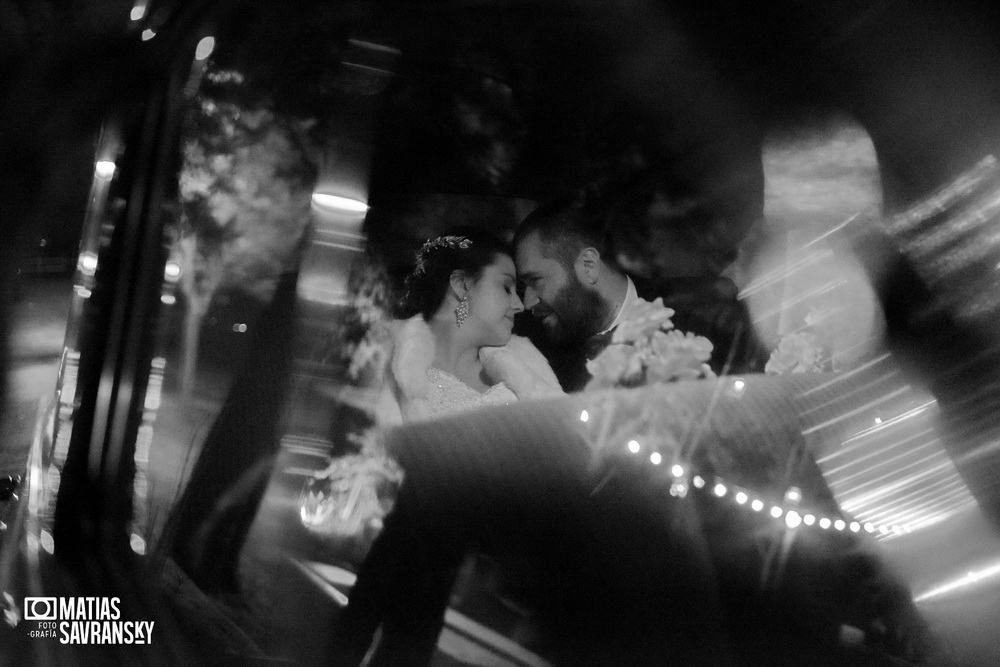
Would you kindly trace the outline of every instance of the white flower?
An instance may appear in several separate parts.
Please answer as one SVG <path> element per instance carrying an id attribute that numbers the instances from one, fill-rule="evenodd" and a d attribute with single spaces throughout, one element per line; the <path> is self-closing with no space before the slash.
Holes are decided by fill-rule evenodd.
<path id="1" fill-rule="evenodd" d="M 638 300 L 625 311 L 624 321 L 616 328 L 610 345 L 588 364 L 587 368 L 593 377 L 588 386 L 592 388 L 639 385 L 714 376 L 706 362 L 710 359 L 713 346 L 707 338 L 674 330 L 671 318 L 675 311 L 662 305 L 662 297 L 652 302 Z"/>
<path id="2" fill-rule="evenodd" d="M 658 331 L 673 329 L 673 324 L 670 318 L 674 315 L 675 311 L 664 306 L 660 297 L 651 302 L 640 299 L 631 304 L 623 315 L 625 320 L 616 328 L 611 341 L 617 343 L 634 343 L 647 337 Z"/>
<path id="3" fill-rule="evenodd" d="M 591 384 L 595 386 L 610 387 L 620 384 L 631 384 L 640 379 L 643 371 L 642 355 L 640 350 L 633 345 L 613 344 L 607 347 L 592 360 L 587 362 L 587 370 L 593 377 Z"/>
<path id="4" fill-rule="evenodd" d="M 713 347 L 711 342 L 706 338 L 689 333 L 684 333 L 675 330 L 666 332 L 659 331 L 654 333 L 647 348 L 646 359 L 647 382 L 667 382 L 679 379 L 692 379 L 704 376 L 706 367 L 705 362 L 710 359 Z"/>
<path id="5" fill-rule="evenodd" d="M 809 371 L 818 372 L 822 353 L 822 349 L 816 335 L 810 332 L 795 332 L 784 336 L 781 340 L 777 349 L 773 351 L 765 367 L 765 373 L 774 375 L 788 373 L 801 373 Z"/>

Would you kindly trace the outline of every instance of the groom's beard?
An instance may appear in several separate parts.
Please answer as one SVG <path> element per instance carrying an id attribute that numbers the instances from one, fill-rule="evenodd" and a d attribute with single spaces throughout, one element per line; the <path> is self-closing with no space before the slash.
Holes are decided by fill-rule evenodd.
<path id="1" fill-rule="evenodd" d="M 609 307 L 605 300 L 595 291 L 586 288 L 572 272 L 567 285 L 557 293 L 551 306 L 536 306 L 532 313 L 542 319 L 542 323 L 552 341 L 560 344 L 580 342 L 598 333 L 602 324 L 607 318 Z M 555 317 L 545 318 L 549 314 Z"/>

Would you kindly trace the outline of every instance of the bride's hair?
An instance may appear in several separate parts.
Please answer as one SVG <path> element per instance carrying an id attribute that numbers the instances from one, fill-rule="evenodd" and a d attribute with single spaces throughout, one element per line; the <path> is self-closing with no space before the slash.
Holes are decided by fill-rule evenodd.
<path id="1" fill-rule="evenodd" d="M 427 240 L 418 251 L 414 268 L 405 280 L 405 293 L 402 303 L 402 309 L 407 317 L 419 313 L 427 320 L 440 308 L 449 287 L 451 274 L 457 270 L 462 271 L 474 280 L 478 280 L 485 267 L 495 262 L 499 254 L 514 257 L 510 246 L 486 230 L 472 226 L 453 227 L 440 236 Z"/>

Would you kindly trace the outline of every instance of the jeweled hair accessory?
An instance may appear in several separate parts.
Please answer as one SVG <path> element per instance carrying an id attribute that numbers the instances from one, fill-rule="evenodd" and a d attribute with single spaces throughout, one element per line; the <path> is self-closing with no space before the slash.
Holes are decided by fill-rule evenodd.
<path id="1" fill-rule="evenodd" d="M 414 275 L 421 275 L 426 271 L 425 260 L 428 254 L 433 251 L 440 248 L 457 249 L 466 249 L 472 246 L 472 241 L 466 237 L 453 235 L 446 235 L 430 239 L 423 244 L 421 248 L 416 254 L 416 261 L 414 271 Z"/>

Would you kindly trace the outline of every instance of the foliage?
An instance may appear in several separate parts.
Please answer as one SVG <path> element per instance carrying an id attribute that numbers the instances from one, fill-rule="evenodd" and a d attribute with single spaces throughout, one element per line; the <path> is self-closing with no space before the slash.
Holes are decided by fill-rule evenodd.
<path id="1" fill-rule="evenodd" d="M 391 299 L 387 275 L 383 266 L 372 261 L 356 263 L 349 288 L 352 298 L 350 310 L 343 319 L 341 343 L 344 353 L 349 360 L 348 374 L 351 379 L 356 381 L 372 372 L 377 372 L 385 366 L 390 348 L 389 316 L 388 309 Z"/>
<path id="2" fill-rule="evenodd" d="M 179 183 L 182 215 L 177 249 L 189 279 L 181 282 L 186 294 L 210 294 L 226 283 L 235 284 L 263 299 L 268 298 L 276 276 L 288 269 L 309 220 L 310 194 L 315 171 L 299 143 L 293 120 L 280 117 L 265 106 L 247 107 L 231 102 L 202 99 L 190 115 L 188 139 L 183 146 L 183 161 Z"/>

